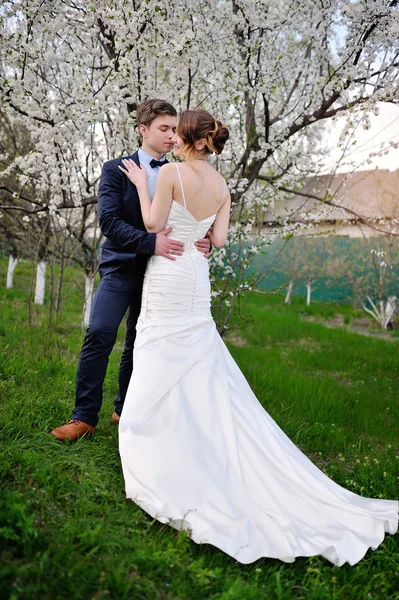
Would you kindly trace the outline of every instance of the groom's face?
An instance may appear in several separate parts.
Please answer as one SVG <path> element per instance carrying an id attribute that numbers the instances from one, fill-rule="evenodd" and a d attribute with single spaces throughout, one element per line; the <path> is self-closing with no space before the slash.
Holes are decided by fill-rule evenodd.
<path id="1" fill-rule="evenodd" d="M 143 150 L 151 155 L 155 156 L 162 155 L 170 151 L 173 145 L 172 138 L 174 137 L 176 130 L 176 118 L 171 115 L 165 114 L 156 117 L 150 126 L 140 125 L 140 131 L 143 139 L 142 146 Z"/>

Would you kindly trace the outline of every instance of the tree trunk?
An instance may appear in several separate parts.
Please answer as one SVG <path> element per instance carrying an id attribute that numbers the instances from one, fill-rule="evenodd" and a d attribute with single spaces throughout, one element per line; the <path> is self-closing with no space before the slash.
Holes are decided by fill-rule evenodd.
<path id="1" fill-rule="evenodd" d="M 392 323 L 394 315 L 398 307 L 397 296 L 389 296 L 385 306 L 383 300 L 379 300 L 379 310 L 370 297 L 366 297 L 372 307 L 372 309 L 367 308 L 366 305 L 363 305 L 364 310 L 373 316 L 375 319 L 383 329 L 388 329 L 389 325 Z"/>
<path id="2" fill-rule="evenodd" d="M 55 311 L 56 319 L 58 320 L 60 314 L 61 304 L 61 293 L 62 289 L 64 272 L 65 264 L 65 259 L 64 252 L 62 252 L 61 260 L 59 277 L 57 285 L 55 303 Z"/>
<path id="3" fill-rule="evenodd" d="M 306 302 L 307 306 L 309 306 L 311 301 L 311 293 L 312 289 L 311 287 L 311 283 L 307 283 L 306 286 L 307 294 L 306 298 Z"/>
<path id="4" fill-rule="evenodd" d="M 386 303 L 384 324 L 383 325 L 384 329 L 387 329 L 391 326 L 393 319 L 395 313 L 397 308 L 397 297 L 393 295 L 392 295 L 390 296 L 389 296 Z"/>
<path id="5" fill-rule="evenodd" d="M 46 265 L 46 261 L 42 260 L 37 265 L 36 285 L 35 294 L 35 301 L 34 299 L 35 304 L 42 305 L 44 304 L 45 287 Z"/>
<path id="6" fill-rule="evenodd" d="M 286 304 L 290 304 L 291 300 L 291 295 L 292 293 L 295 280 L 293 279 L 291 279 L 289 283 L 286 295 L 284 302 Z"/>
<path id="7" fill-rule="evenodd" d="M 9 289 L 13 288 L 13 278 L 15 269 L 18 262 L 18 258 L 10 253 L 9 258 L 7 276 L 6 288 Z"/>
<path id="8" fill-rule="evenodd" d="M 90 315 L 93 297 L 94 293 L 95 273 L 86 274 L 85 289 L 85 295 L 83 313 L 82 328 L 86 328 L 89 324 Z"/>

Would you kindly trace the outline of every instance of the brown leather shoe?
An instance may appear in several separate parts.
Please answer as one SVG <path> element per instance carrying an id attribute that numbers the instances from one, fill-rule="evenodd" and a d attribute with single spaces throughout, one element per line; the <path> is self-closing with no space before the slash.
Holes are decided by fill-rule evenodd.
<path id="1" fill-rule="evenodd" d="M 55 429 L 50 432 L 52 436 L 61 441 L 69 440 L 70 441 L 75 441 L 81 437 L 86 436 L 90 436 L 94 434 L 96 427 L 79 420 L 72 419 L 68 423 L 61 426 Z"/>
<path id="2" fill-rule="evenodd" d="M 111 423 L 114 424 L 118 425 L 120 420 L 120 416 L 114 411 L 111 418 Z"/>

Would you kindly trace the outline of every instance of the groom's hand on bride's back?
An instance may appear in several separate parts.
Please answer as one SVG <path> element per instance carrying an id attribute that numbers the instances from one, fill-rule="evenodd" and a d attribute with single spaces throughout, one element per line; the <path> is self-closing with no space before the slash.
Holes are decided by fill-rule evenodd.
<path id="1" fill-rule="evenodd" d="M 181 256 L 184 251 L 184 244 L 181 242 L 167 237 L 172 230 L 171 226 L 161 232 L 157 233 L 156 238 L 155 255 L 163 256 L 171 260 L 176 260 L 175 256 Z"/>
<path id="2" fill-rule="evenodd" d="M 210 254 L 211 245 L 210 241 L 208 237 L 205 237 L 195 242 L 195 245 L 199 251 L 199 252 L 203 253 L 205 258 L 208 258 Z"/>

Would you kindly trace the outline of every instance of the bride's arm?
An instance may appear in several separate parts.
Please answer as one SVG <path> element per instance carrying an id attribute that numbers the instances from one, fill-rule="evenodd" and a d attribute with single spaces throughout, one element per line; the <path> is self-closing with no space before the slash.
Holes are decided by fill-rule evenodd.
<path id="1" fill-rule="evenodd" d="M 231 204 L 230 193 L 227 199 L 219 210 L 210 232 L 209 237 L 211 244 L 216 247 L 222 247 L 225 243 L 227 238 L 230 215 L 230 208 Z"/>
<path id="2" fill-rule="evenodd" d="M 160 168 L 157 182 L 155 195 L 153 201 L 151 202 L 148 190 L 147 174 L 143 166 L 139 167 L 130 158 L 122 161 L 124 168 L 120 167 L 118 168 L 127 175 L 130 180 L 136 186 L 139 197 L 143 221 L 147 231 L 157 233 L 161 232 L 165 227 L 171 204 L 173 195 L 173 180 L 170 165 L 166 165 Z"/>

